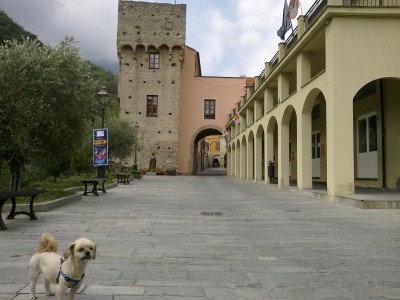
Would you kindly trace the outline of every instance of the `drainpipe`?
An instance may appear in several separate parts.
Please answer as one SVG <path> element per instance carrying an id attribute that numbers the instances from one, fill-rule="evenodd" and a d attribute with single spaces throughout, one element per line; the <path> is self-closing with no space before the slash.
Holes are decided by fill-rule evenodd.
<path id="1" fill-rule="evenodd" d="M 383 79 L 380 79 L 380 95 L 381 115 L 381 127 L 382 147 L 382 188 L 386 190 L 386 166 L 385 147 L 385 120 L 384 115 L 385 117 L 384 108 L 384 98 L 383 83 Z"/>

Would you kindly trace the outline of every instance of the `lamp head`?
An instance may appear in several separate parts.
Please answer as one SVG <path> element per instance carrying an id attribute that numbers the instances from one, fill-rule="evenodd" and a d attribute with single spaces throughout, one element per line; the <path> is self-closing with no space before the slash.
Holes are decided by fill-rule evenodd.
<path id="1" fill-rule="evenodd" d="M 107 99 L 109 95 L 105 89 L 105 87 L 102 87 L 100 91 L 96 94 L 99 96 L 99 100 L 102 105 L 105 105 L 107 103 Z"/>

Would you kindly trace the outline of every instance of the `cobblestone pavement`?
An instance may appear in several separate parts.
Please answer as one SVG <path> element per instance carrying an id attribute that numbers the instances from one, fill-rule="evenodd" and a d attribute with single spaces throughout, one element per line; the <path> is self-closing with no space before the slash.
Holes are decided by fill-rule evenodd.
<path id="1" fill-rule="evenodd" d="M 151 300 L 254 299 L 400 299 L 400 210 L 364 210 L 315 198 L 305 194 L 281 191 L 261 183 L 246 182 L 222 176 L 146 176 L 127 185 L 120 185 L 99 196 L 88 196 L 77 202 L 46 212 L 38 213 L 39 220 L 31 221 L 25 216 L 18 216 L 16 220 L 5 220 L 9 230 L 0 231 L 0 299 L 28 299 L 28 262 L 42 233 L 50 232 L 58 239 L 60 254 L 76 237 L 85 236 L 97 243 L 97 259 L 89 263 L 82 288 L 76 299 L 112 299 L 116 300 L 131 299 Z M 43 285 L 39 284 L 39 299 L 52 299 L 43 295 Z"/>

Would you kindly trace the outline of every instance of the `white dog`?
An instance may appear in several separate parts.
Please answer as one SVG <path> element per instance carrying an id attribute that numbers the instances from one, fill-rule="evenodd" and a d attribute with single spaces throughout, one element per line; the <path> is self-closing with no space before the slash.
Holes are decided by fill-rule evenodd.
<path id="1" fill-rule="evenodd" d="M 30 270 L 30 300 L 37 299 L 35 289 L 38 277 L 42 272 L 44 275 L 44 282 L 46 295 L 50 296 L 55 294 L 50 291 L 50 283 L 57 283 L 57 300 L 64 300 L 68 288 L 70 288 L 68 299 L 72 300 L 80 287 L 84 276 L 86 267 L 88 262 L 96 257 L 96 245 L 91 241 L 85 238 L 80 238 L 74 241 L 67 249 L 64 253 L 64 257 L 57 254 L 57 242 L 53 236 L 49 234 L 43 234 L 37 248 L 37 253 L 33 255 L 29 262 Z"/>

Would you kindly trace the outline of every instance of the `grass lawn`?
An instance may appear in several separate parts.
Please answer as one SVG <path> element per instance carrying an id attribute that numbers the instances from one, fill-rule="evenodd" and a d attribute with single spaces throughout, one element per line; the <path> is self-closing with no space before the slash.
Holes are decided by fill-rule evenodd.
<path id="1" fill-rule="evenodd" d="M 84 178 L 75 176 L 73 177 L 57 179 L 57 181 L 51 180 L 33 182 L 27 186 L 22 188 L 30 189 L 34 188 L 37 189 L 41 189 L 45 190 L 35 198 L 35 204 L 49 201 L 64 197 L 70 196 L 76 193 L 72 191 L 64 191 L 66 189 L 74 187 L 83 186 L 83 183 L 79 182 Z M 21 197 L 17 199 L 17 203 L 29 203 L 31 197 Z M 109 177 L 105 183 L 108 184 L 112 182 L 112 178 Z"/>

